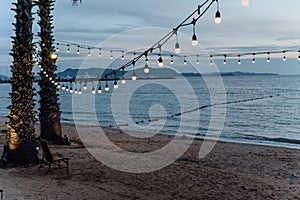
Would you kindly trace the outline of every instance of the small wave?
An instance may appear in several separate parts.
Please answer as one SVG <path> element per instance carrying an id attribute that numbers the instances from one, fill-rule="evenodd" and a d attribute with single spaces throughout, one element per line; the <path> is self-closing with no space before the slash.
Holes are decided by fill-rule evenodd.
<path id="1" fill-rule="evenodd" d="M 270 141 L 283 143 L 296 144 L 300 144 L 300 140 L 293 139 L 283 138 L 270 138 Z"/>

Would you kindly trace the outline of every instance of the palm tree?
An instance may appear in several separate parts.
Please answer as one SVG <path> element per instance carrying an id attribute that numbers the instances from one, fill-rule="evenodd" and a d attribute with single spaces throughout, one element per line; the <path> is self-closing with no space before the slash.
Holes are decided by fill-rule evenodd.
<path id="1" fill-rule="evenodd" d="M 34 75 L 32 71 L 33 65 L 33 58 L 34 50 L 32 42 L 33 36 L 32 29 L 33 19 L 31 10 L 32 8 L 32 0 L 18 0 L 17 3 L 12 3 L 17 7 L 12 10 L 16 13 L 15 18 L 17 22 L 13 24 L 16 35 L 12 38 L 13 45 L 12 52 L 13 62 L 11 66 L 12 77 L 11 82 L 12 92 L 10 93 L 11 105 L 9 106 L 10 114 L 8 124 L 8 152 L 7 160 L 17 166 L 27 165 L 38 162 L 35 145 L 35 129 L 34 125 L 36 112 L 34 110 L 35 103 L 34 102 L 34 96 L 35 94 L 33 86 L 34 79 Z"/>
<path id="2" fill-rule="evenodd" d="M 61 133 L 60 114 L 60 109 L 58 101 L 58 95 L 56 92 L 56 86 L 51 81 L 56 79 L 56 73 L 57 67 L 55 63 L 55 60 L 51 59 L 51 54 L 54 53 L 53 38 L 53 28 L 52 23 L 53 17 L 51 14 L 55 1 L 56 0 L 39 0 L 37 3 L 39 7 L 38 13 L 40 17 L 40 21 L 38 23 L 40 27 L 40 33 L 39 31 L 40 41 L 40 46 L 41 50 L 39 54 L 41 58 L 40 65 L 43 69 L 43 73 L 39 73 L 41 78 L 39 82 L 40 89 L 39 93 L 40 97 L 39 104 L 40 102 L 40 113 L 39 115 L 41 127 L 41 137 L 59 144 L 62 143 Z"/>

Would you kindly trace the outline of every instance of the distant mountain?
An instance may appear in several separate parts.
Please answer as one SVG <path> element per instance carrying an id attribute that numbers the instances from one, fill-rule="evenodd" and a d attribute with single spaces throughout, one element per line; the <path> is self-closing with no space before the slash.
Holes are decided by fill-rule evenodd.
<path id="1" fill-rule="evenodd" d="M 58 77 L 63 78 L 73 78 L 77 77 L 78 78 L 94 78 L 102 76 L 105 74 L 112 72 L 112 70 L 110 69 L 106 69 L 106 70 L 99 68 L 78 69 L 73 69 L 69 68 L 65 70 L 65 71 L 57 73 Z M 172 78 L 178 76 L 179 76 L 179 74 L 173 70 L 168 68 L 150 68 L 150 72 L 147 74 L 144 73 L 143 68 L 139 68 L 135 70 L 135 72 L 139 78 Z M 108 78 L 116 77 L 118 78 L 122 77 L 123 73 L 122 71 L 116 72 L 116 76 L 112 75 Z M 124 71 L 125 77 L 131 76 L 132 72 L 133 71 Z"/>
<path id="2" fill-rule="evenodd" d="M 202 74 L 202 75 L 198 73 L 183 73 L 182 75 L 187 77 L 190 76 L 220 76 L 218 75 L 225 76 L 276 76 L 279 74 L 273 73 L 255 73 L 247 72 L 235 71 L 237 72 L 233 72 L 217 73 L 210 73 Z"/>
<path id="3" fill-rule="evenodd" d="M 231 72 L 221 73 L 222 76 L 276 76 L 279 74 L 273 73 L 259 73 L 245 72 L 237 71 L 235 72 Z"/>

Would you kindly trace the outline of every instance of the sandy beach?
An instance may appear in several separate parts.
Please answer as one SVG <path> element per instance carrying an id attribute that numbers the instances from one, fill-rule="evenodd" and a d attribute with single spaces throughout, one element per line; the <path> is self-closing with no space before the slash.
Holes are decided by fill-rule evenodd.
<path id="1" fill-rule="evenodd" d="M 172 164 L 160 170 L 147 173 L 137 174 L 121 172 L 108 167 L 98 161 L 82 146 L 74 125 L 70 124 L 63 124 L 63 133 L 68 135 L 72 142 L 70 146 L 50 146 L 52 152 L 59 152 L 70 158 L 70 175 L 63 170 L 55 170 L 45 176 L 46 168 L 38 170 L 38 166 L 24 168 L 0 169 L 0 189 L 4 190 L 4 199 L 300 199 L 300 150 L 276 147 L 222 142 L 218 142 L 212 152 L 204 158 L 200 159 L 198 154 L 202 141 L 198 139 L 193 142 L 187 152 Z M 118 129 L 106 129 L 106 133 L 113 142 L 126 149 L 137 152 L 143 152 L 149 148 L 159 148 L 163 144 L 169 141 L 171 136 L 165 135 L 160 135 L 146 144 L 140 141 L 128 139 Z M 92 126 L 81 126 L 87 133 L 92 132 L 98 127 Z M 0 143 L 2 147 L 5 140 L 5 135 L 0 133 Z M 1 130 L 6 128 L 1 126 Z M 182 138 L 183 143 L 186 138 Z"/>

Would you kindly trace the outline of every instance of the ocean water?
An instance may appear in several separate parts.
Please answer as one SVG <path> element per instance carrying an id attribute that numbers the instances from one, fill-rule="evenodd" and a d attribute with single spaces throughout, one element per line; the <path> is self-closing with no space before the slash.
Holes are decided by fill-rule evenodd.
<path id="1" fill-rule="evenodd" d="M 59 90 L 62 115 L 62 121 L 71 123 L 75 121 L 84 124 L 100 124 L 104 126 L 113 126 L 128 130 L 143 130 L 153 132 L 163 132 L 169 134 L 185 134 L 196 133 L 196 137 L 209 137 L 222 140 L 300 148 L 300 76 L 222 76 L 224 86 L 215 81 L 216 77 L 179 77 L 175 79 L 127 81 L 126 85 L 119 85 L 118 89 L 93 95 L 91 92 L 92 84 L 88 84 L 88 89 L 80 96 Z M 9 96 L 10 84 L 0 84 L 1 98 L 0 115 L 4 116 L 10 114 L 6 108 L 10 103 Z M 225 120 L 224 127 L 221 122 Z M 218 130 L 222 135 L 217 135 Z M 95 82 L 94 88 L 98 87 Z"/>

